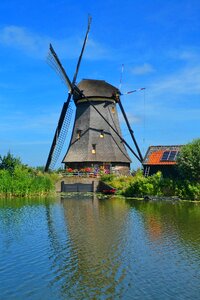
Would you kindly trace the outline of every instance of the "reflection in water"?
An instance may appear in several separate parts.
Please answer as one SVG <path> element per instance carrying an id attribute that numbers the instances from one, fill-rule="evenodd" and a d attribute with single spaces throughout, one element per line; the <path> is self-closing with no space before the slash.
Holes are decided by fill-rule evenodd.
<path id="1" fill-rule="evenodd" d="M 200 242 L 200 203 L 196 202 L 179 202 L 175 203 L 167 202 L 151 202 L 135 201 L 125 200 L 128 204 L 139 212 L 143 218 L 144 223 L 146 228 L 149 235 L 152 239 L 160 239 L 174 235 L 182 242 L 191 246 L 195 246 L 196 245 L 199 250 Z"/>
<path id="2" fill-rule="evenodd" d="M 198 299 L 200 291 L 200 206 L 193 203 L 175 203 L 147 202 L 120 199 L 116 197 L 105 200 L 100 200 L 91 196 L 85 197 L 79 195 L 62 199 L 28 200 L 0 200 L 0 299 L 29 299 L 33 300 L 44 299 L 163 299 Z"/>
<path id="3" fill-rule="evenodd" d="M 160 220 L 156 217 L 152 215 L 148 216 L 147 215 L 146 221 L 147 225 L 147 229 L 152 240 L 156 240 L 161 238 L 162 236 L 162 224 Z"/>
<path id="4" fill-rule="evenodd" d="M 103 292 L 105 298 L 113 296 L 119 297 L 123 295 L 124 289 L 122 283 L 126 273 L 126 268 L 122 261 L 122 255 L 125 245 L 125 241 L 127 237 L 126 228 L 126 221 L 129 210 L 128 206 L 122 200 L 121 202 L 113 200 L 107 201 L 100 201 L 94 196 L 89 199 L 81 199 L 80 196 L 76 198 L 66 199 L 62 199 L 67 230 L 70 237 L 70 256 L 62 256 L 62 271 L 60 270 L 59 274 L 54 281 L 61 279 L 62 283 L 62 294 L 75 299 L 81 299 L 83 296 L 89 299 L 94 299 Z M 70 269 L 70 273 L 65 271 Z"/>

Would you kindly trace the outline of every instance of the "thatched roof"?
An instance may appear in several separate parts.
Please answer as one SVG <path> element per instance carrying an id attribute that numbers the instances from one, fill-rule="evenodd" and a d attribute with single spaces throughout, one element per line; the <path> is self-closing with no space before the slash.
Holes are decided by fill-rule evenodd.
<path id="1" fill-rule="evenodd" d="M 95 97 L 110 98 L 115 99 L 114 95 L 117 93 L 119 93 L 119 91 L 117 88 L 103 80 L 84 79 L 83 79 L 77 86 L 83 93 L 85 97 Z M 81 99 L 75 93 L 74 98 L 75 101 L 79 99 Z"/>

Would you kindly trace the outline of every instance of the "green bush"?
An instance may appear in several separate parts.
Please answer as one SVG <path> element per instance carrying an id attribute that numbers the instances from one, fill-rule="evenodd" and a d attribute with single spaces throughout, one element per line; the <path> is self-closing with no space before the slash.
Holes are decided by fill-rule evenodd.
<path id="1" fill-rule="evenodd" d="M 181 199 L 198 200 L 200 200 L 200 184 L 198 183 L 191 182 L 187 180 L 183 180 L 185 181 L 176 181 L 175 184 L 175 195 L 179 197 Z"/>
<path id="2" fill-rule="evenodd" d="M 177 166 L 180 176 L 184 179 L 186 179 L 190 181 L 200 182 L 200 139 L 197 139 L 193 141 L 192 142 L 185 145 L 181 148 L 180 154 L 177 160 Z"/>
<path id="3" fill-rule="evenodd" d="M 129 186 L 125 189 L 124 194 L 126 196 L 144 197 L 146 195 L 162 195 L 161 189 L 161 185 L 162 175 L 159 171 L 157 174 L 148 177 L 144 177 L 141 173 L 136 174 Z"/>
<path id="4" fill-rule="evenodd" d="M 135 176 L 123 176 L 107 175 L 101 178 L 102 180 L 111 185 L 115 188 L 118 189 L 118 193 L 122 194 L 127 197 L 133 197 L 156 196 L 176 196 L 182 199 L 196 200 L 200 200 L 200 184 L 195 182 L 191 182 L 187 180 L 175 180 L 168 178 L 163 178 L 161 171 L 153 175 L 148 177 L 144 177 L 141 171 L 135 174 Z"/>

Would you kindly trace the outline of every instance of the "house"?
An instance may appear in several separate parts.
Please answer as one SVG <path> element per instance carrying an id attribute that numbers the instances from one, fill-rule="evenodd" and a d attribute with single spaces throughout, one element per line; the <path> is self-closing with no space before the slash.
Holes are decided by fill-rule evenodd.
<path id="1" fill-rule="evenodd" d="M 182 146 L 180 145 L 173 145 L 171 146 L 150 146 L 147 151 L 143 161 L 143 165 L 144 175 L 147 176 L 152 175 L 159 171 L 161 171 L 164 177 L 175 177 L 177 174 L 176 165 L 176 161 Z"/>

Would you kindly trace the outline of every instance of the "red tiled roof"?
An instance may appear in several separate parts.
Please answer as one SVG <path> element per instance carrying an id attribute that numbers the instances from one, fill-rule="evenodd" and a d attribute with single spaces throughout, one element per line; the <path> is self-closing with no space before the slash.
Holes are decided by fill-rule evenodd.
<path id="1" fill-rule="evenodd" d="M 177 163 L 175 161 L 171 162 L 173 161 L 160 161 L 162 157 L 164 152 L 166 151 L 164 150 L 159 150 L 161 151 L 157 151 L 150 154 L 148 158 L 148 162 L 145 162 L 149 165 L 173 165 Z"/>
<path id="2" fill-rule="evenodd" d="M 161 161 L 162 157 L 163 157 L 163 153 L 166 151 L 180 151 L 181 145 L 176 145 L 178 146 L 150 146 L 148 149 L 143 162 L 143 165 L 175 165 L 176 163 L 176 161 Z"/>

